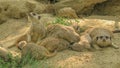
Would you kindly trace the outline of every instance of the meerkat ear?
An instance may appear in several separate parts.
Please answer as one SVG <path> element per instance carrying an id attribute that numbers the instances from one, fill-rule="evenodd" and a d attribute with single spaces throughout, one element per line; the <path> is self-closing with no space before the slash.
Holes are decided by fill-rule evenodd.
<path id="1" fill-rule="evenodd" d="M 27 43 L 26 41 L 20 41 L 17 46 L 18 48 L 18 49 L 22 50 L 23 48 Z"/>

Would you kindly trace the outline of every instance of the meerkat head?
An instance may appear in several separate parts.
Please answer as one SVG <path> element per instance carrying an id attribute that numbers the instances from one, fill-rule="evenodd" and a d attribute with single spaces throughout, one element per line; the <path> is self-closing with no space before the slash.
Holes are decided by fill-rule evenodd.
<path id="1" fill-rule="evenodd" d="M 36 13 L 32 12 L 28 14 L 27 15 L 28 21 L 32 23 L 35 22 L 35 23 L 39 23 L 39 21 L 41 18 L 41 16 Z"/>
<path id="2" fill-rule="evenodd" d="M 31 11 L 30 16 L 31 16 L 37 19 L 40 19 L 42 17 L 36 13 L 32 12 Z"/>
<path id="3" fill-rule="evenodd" d="M 97 44 L 102 47 L 108 46 L 112 44 L 112 41 L 111 36 L 105 35 L 99 35 L 101 36 L 96 36 L 96 38 L 95 39 Z"/>
<path id="4" fill-rule="evenodd" d="M 26 41 L 20 41 L 18 44 L 18 49 L 22 50 L 23 48 L 27 43 Z"/>

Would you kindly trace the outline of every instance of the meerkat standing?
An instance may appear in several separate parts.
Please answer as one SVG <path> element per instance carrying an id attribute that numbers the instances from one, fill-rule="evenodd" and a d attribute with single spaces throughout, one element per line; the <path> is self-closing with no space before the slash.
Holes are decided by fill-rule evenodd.
<path id="1" fill-rule="evenodd" d="M 46 35 L 46 29 L 44 23 L 45 22 L 41 22 L 38 20 L 42 17 L 37 14 L 32 12 L 28 15 L 28 20 L 31 24 L 31 28 L 29 33 L 28 36 L 29 41 L 36 42 L 40 39 L 43 39 Z"/>
<path id="2" fill-rule="evenodd" d="M 23 58 L 27 56 L 27 55 L 31 55 L 29 56 L 35 59 L 38 60 L 40 60 L 45 58 L 49 58 L 55 56 L 57 54 L 56 51 L 54 53 L 50 53 L 45 47 L 37 45 L 38 44 L 32 43 L 28 43 L 25 41 L 21 41 L 20 43 L 19 41 L 18 47 L 21 51 L 22 57 Z"/>

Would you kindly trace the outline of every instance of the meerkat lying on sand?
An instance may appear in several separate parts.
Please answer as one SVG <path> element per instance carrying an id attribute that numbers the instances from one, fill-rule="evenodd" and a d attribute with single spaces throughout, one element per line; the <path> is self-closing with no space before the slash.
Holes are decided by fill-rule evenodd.
<path id="1" fill-rule="evenodd" d="M 81 51 L 87 48 L 87 49 L 91 49 L 92 46 L 93 48 L 98 50 L 104 47 L 112 47 L 116 49 L 120 48 L 112 42 L 113 36 L 113 32 L 107 29 L 98 27 L 93 27 L 95 28 L 91 28 L 85 31 L 85 32 L 80 38 L 80 42 L 78 43 L 76 43 L 72 45 L 71 46 L 72 49 L 77 51 Z"/>
<path id="2" fill-rule="evenodd" d="M 86 31 L 90 36 L 92 40 L 92 45 L 95 49 L 99 49 L 100 47 L 103 48 L 101 47 L 106 47 L 110 46 L 114 48 L 118 49 L 119 47 L 115 45 L 112 41 L 114 37 L 113 36 L 113 32 L 109 30 L 104 28 L 96 27 L 97 28 L 93 28 L 89 29 Z"/>
<path id="3" fill-rule="evenodd" d="M 49 52 L 45 47 L 37 45 L 38 44 L 32 43 L 28 43 L 25 41 L 21 41 L 20 43 L 19 41 L 18 48 L 21 49 L 22 58 L 27 57 L 25 56 L 30 55 L 30 57 L 36 59 L 36 60 L 40 60 L 46 58 L 52 57 L 56 55 L 56 52 L 52 53 Z"/>
<path id="4" fill-rule="evenodd" d="M 48 37 L 44 39 L 39 43 L 38 44 L 38 45 L 43 46 L 51 52 L 58 51 L 56 52 L 61 51 L 67 49 L 69 46 L 70 45 L 69 42 L 63 39 L 51 37 Z"/>

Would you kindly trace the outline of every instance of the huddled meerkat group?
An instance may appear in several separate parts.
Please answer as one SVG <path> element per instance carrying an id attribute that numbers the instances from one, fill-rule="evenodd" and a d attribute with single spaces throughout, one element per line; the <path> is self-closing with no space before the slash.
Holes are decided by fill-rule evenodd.
<path id="1" fill-rule="evenodd" d="M 23 58 L 29 54 L 32 58 L 39 60 L 44 58 L 48 58 L 56 55 L 57 53 L 58 52 L 69 48 L 76 51 L 84 51 L 94 49 L 98 50 L 104 47 L 112 47 L 116 49 L 120 48 L 112 42 L 113 36 L 113 32 L 107 29 L 99 27 L 95 27 L 87 29 L 82 33 L 81 32 L 81 28 L 76 24 L 72 26 L 66 26 L 58 24 L 52 24 L 47 26 L 46 27 L 44 22 L 39 22 L 39 21 L 41 18 L 42 17 L 37 14 L 32 12 L 31 13 L 26 15 L 28 15 L 28 22 L 31 24 L 30 29 L 27 34 L 23 37 L 20 38 L 18 43 L 17 44 L 18 49 L 20 49 L 22 54 L 21 57 Z M 1 48 L 0 47 L 0 52 L 1 52 L 0 56 L 1 56 L 5 57 L 7 53 L 8 52 Z"/>
<path id="2" fill-rule="evenodd" d="M 22 49 L 22 52 L 20 53 L 29 54 L 25 52 L 28 52 L 29 50 L 26 49 L 29 48 L 27 49 L 32 48 L 30 51 L 32 55 L 34 55 L 34 56 L 36 60 L 37 58 L 40 59 L 37 57 L 31 52 L 33 51 L 35 52 L 40 51 L 40 53 L 39 52 L 35 54 L 38 56 L 38 53 L 39 54 L 45 51 L 42 50 L 41 52 L 41 47 L 42 48 L 44 48 L 44 50 L 48 50 L 48 52 L 52 53 L 61 51 L 69 48 L 69 45 L 79 41 L 80 40 L 79 36 L 80 35 L 76 33 L 72 27 L 62 25 L 58 24 L 48 25 L 50 26 L 45 27 L 45 26 L 44 22 L 39 22 L 39 21 L 41 17 L 42 16 L 39 16 L 38 14 L 31 12 L 33 13 L 28 14 L 28 21 L 31 23 L 30 30 L 27 34 L 27 40 L 20 41 L 17 45 L 19 48 L 20 49 Z M 22 47 L 21 43 L 22 45 L 23 41 L 26 41 L 27 45 L 26 47 L 25 45 L 25 49 L 20 48 L 21 45 Z M 46 55 L 45 55 L 46 57 L 48 56 Z M 39 56 L 40 57 L 42 55 Z M 38 51 L 35 51 L 36 50 Z"/>

